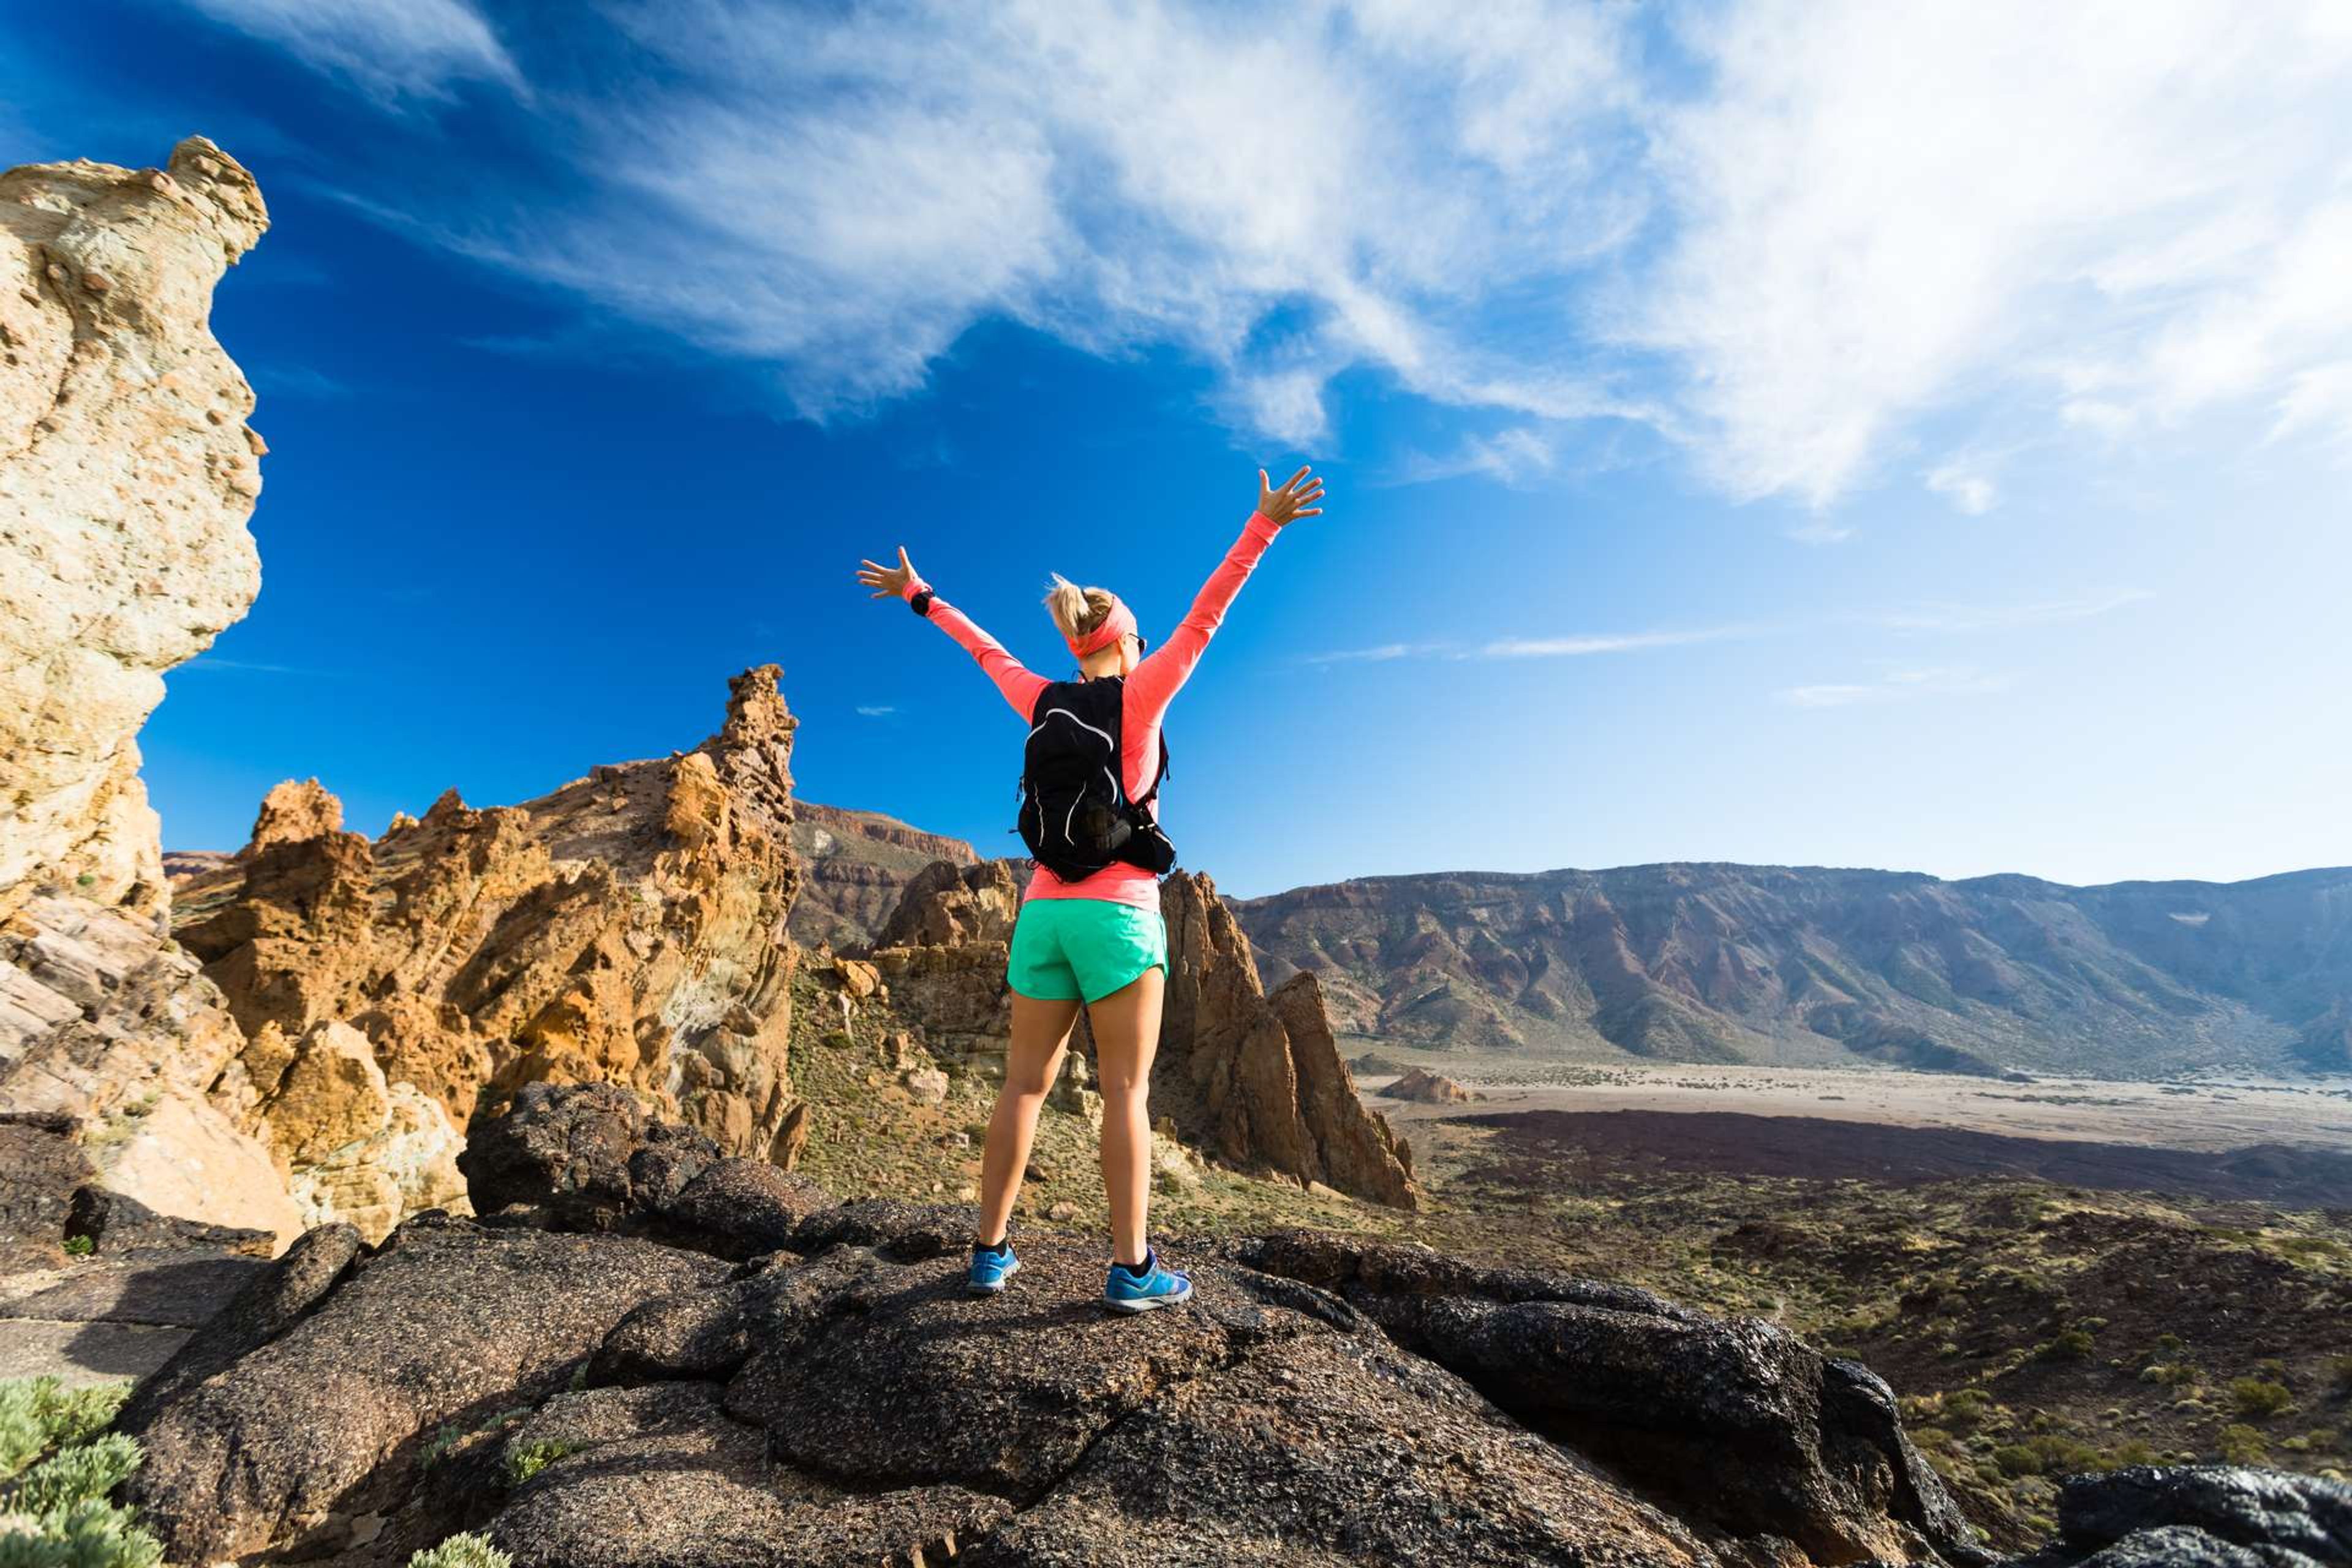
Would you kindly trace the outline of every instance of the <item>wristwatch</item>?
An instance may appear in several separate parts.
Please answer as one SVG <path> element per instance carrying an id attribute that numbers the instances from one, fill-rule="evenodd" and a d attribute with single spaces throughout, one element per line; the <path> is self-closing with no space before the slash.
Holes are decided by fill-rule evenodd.
<path id="1" fill-rule="evenodd" d="M 911 610 L 919 616 L 927 616 L 933 596 L 933 592 L 929 587 L 925 587 L 908 597 L 908 603 Z"/>

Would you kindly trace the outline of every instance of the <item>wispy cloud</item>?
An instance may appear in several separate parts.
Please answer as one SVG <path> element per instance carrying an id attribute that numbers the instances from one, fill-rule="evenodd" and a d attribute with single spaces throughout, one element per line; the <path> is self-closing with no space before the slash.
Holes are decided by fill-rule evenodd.
<path id="1" fill-rule="evenodd" d="M 1328 440 L 1332 379 L 1361 370 L 1497 432 L 1438 442 L 1406 476 L 1551 479 L 1570 421 L 1640 421 L 1682 447 L 1725 492 L 1830 506 L 1908 450 L 1931 415 L 1970 451 L 1976 426 L 2021 415 L 2086 447 L 2178 427 L 2209 410 L 2268 414 L 2276 438 L 2352 439 L 2352 34 L 2336 5 L 2235 6 L 2214 0 L 2097 0 L 2067 8 L 1992 0 L 1955 12 L 1853 0 L 1736 0 L 1646 12 L 1539 0 L 1465 8 L 1350 0 L 1266 12 L 1240 35 L 1223 7 L 1082 0 L 814 8 L 782 0 L 614 0 L 569 25 L 559 54 L 582 84 L 536 100 L 536 133 L 562 176 L 467 198 L 443 178 L 373 202 L 412 234 L 571 291 L 601 312 L 769 369 L 797 411 L 821 420 L 910 393 L 973 322 L 1005 318 L 1105 355 L 1171 344 L 1211 371 L 1210 405 L 1240 429 L 1296 445 Z M 467 0 L 188 0 L 385 99 L 424 99 L 467 79 L 523 83 L 509 47 Z M 1995 474 L 1955 459 L 1921 477 L 1965 514 L 1999 503 Z M 1827 543 L 1848 531 L 1825 516 L 1796 536 Z"/>
<path id="2" fill-rule="evenodd" d="M 1490 478 L 1508 486 L 1517 486 L 1550 473 L 1557 468 L 1558 454 L 1552 438 L 1532 426 L 1517 426 L 1488 435 L 1470 434 L 1450 453 L 1439 457 L 1418 451 L 1405 453 L 1388 477 L 1372 481 L 1377 485 L 1396 486 L 1423 483 L 1476 475 Z"/>
<path id="3" fill-rule="evenodd" d="M 320 673 L 304 668 L 268 662 L 230 658 L 205 653 L 177 667 L 171 673 L 176 674 L 184 672 L 286 675 L 307 675 Z"/>
<path id="4" fill-rule="evenodd" d="M 383 100 L 445 97 L 455 81 L 490 80 L 519 89 L 523 80 L 514 62 L 486 19 L 465 0 L 185 0 L 193 7 L 243 32 L 285 48 L 314 69 L 348 79 Z"/>
<path id="5" fill-rule="evenodd" d="M 855 710 L 859 715 L 871 718 L 884 717 L 894 713 L 898 710 L 895 705 L 857 705 Z"/>
<path id="6" fill-rule="evenodd" d="M 1383 662 L 1412 658 L 1436 658 L 1458 659 L 1513 659 L 1586 657 L 1701 643 L 1751 634 L 1758 629 L 1745 626 L 1693 629 L 1666 629 L 1629 633 L 1581 634 L 1544 637 L 1499 638 L 1480 642 L 1438 641 L 1391 643 L 1353 649 L 1334 650 L 1307 656 L 1308 663 Z"/>
<path id="7" fill-rule="evenodd" d="M 2150 592 L 2132 587 L 2073 598 L 2008 605 L 1933 605 L 1876 612 L 1859 617 L 1869 623 L 1898 630 L 1931 632 L 1970 632 L 2067 622 L 2099 616 L 2153 597 Z"/>
<path id="8" fill-rule="evenodd" d="M 247 376 L 259 394 L 313 401 L 333 401 L 351 397 L 353 389 L 337 379 L 307 366 L 260 363 L 248 367 Z"/>
<path id="9" fill-rule="evenodd" d="M 1827 708 L 1910 700 L 1931 697 L 1988 694 L 2007 689 L 2009 678 L 1963 666 L 1894 671 L 1871 681 L 1806 685 L 1785 689 L 1777 694 L 1780 700 L 1799 707 Z"/>

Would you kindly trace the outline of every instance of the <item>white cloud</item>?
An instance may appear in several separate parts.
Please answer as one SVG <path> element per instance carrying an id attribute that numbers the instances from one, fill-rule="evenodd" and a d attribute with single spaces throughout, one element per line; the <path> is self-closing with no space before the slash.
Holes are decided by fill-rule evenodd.
<path id="1" fill-rule="evenodd" d="M 2096 617 L 2154 596 L 2143 589 L 2128 588 L 2065 599 L 2001 606 L 1934 605 L 1875 613 L 1864 618 L 1871 623 L 1900 630 L 1932 632 L 1968 632 L 2064 622 Z"/>
<path id="2" fill-rule="evenodd" d="M 1964 666 L 1899 670 L 1869 681 L 1809 685 L 1786 689 L 1777 694 L 1780 700 L 1801 708 L 1825 708 L 1903 701 L 1935 696 L 1979 695 L 2006 689 L 2009 679 Z"/>
<path id="3" fill-rule="evenodd" d="M 887 716 L 897 711 L 895 705 L 857 705 L 855 710 L 859 715 L 872 718 Z"/>
<path id="4" fill-rule="evenodd" d="M 1639 420 L 1684 447 L 1725 491 L 1829 505 L 1914 452 L 1928 415 L 1969 454 L 1989 423 L 2090 446 L 2170 433 L 2208 412 L 2267 413 L 2275 439 L 2352 437 L 2352 37 L 2338 1 L 2101 0 L 1916 7 L 1858 0 L 1735 0 L 1667 12 L 1684 48 L 1660 47 L 1630 9 L 1528 0 L 1444 9 L 1397 0 L 1331 0 L 1248 14 L 1174 0 L 920 0 L 836 11 L 765 0 L 614 0 L 589 27 L 617 22 L 639 57 L 537 107 L 570 176 L 446 218 L 446 183 L 403 199 L 413 228 L 710 351 L 772 368 L 794 408 L 818 419 L 909 393 L 974 321 L 1006 317 L 1104 355 L 1170 344 L 1212 371 L 1211 410 L 1250 434 L 1297 447 L 1331 442 L 1330 381 L 1360 370 L 1506 428 L 1417 463 L 1426 477 L 1476 473 L 1523 485 L 1559 472 L 1569 421 Z M 460 0 L 190 0 L 383 92 L 425 92 L 467 76 L 520 80 L 498 37 Z M 1927 485 L 1969 514 L 2000 500 L 1990 466 L 1960 457 L 1927 468 Z M 1794 536 L 1824 543 L 1850 531 L 1820 516 Z"/>
<path id="5" fill-rule="evenodd" d="M 1974 517 L 1990 511 L 1998 500 L 1998 490 L 1991 478 L 1979 467 L 1966 458 L 1954 458 L 1936 467 L 1926 475 L 1925 483 L 1930 491 L 1947 496 L 1958 510 Z"/>
<path id="6" fill-rule="evenodd" d="M 2277 398 L 2291 375 L 2352 359 L 2351 263 L 2330 189 L 2352 146 L 2352 43 L 2329 0 L 2247 7 L 2217 0 L 2106 0 L 2054 8 L 2021 0 L 1953 7 L 1755 0 L 1727 13 L 1699 12 L 1690 39 L 1714 67 L 1711 89 L 1658 113 L 1659 172 L 1682 225 L 1662 268 L 1628 289 L 1622 336 L 1677 359 L 1707 466 L 1737 495 L 1791 494 L 1822 505 L 1855 483 L 1914 415 L 1977 399 L 2068 397 L 2078 420 L 2105 427 L 2235 398 Z M 1990 492 L 1958 482 L 1963 508 Z"/>
<path id="7" fill-rule="evenodd" d="M 316 70 L 349 79 L 381 98 L 440 97 L 457 80 L 492 80 L 520 89 L 522 78 L 491 26 L 466 0 L 185 0 L 193 7 L 243 32 L 284 47 Z"/>

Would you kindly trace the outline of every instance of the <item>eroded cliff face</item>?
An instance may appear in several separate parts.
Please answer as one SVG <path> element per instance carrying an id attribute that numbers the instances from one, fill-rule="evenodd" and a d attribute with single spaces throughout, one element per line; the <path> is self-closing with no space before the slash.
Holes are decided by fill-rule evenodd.
<path id="1" fill-rule="evenodd" d="M 246 613 L 259 586 L 258 563 L 247 524 L 259 489 L 260 438 L 245 424 L 254 395 L 207 326 L 214 287 L 268 224 L 251 175 L 208 141 L 193 137 L 176 147 L 167 169 L 131 170 L 88 162 L 21 167 L 0 175 L 0 1110 L 43 1115 L 76 1131 L 96 1178 L 159 1212 L 291 1237 L 299 1224 L 264 1143 L 237 1125 L 239 1032 L 215 990 L 168 938 L 157 823 L 138 776 L 137 731 L 164 694 L 162 677 Z"/>
<path id="2" fill-rule="evenodd" d="M 221 991 L 241 1033 L 242 1123 L 268 1141 L 307 1222 L 349 1219 L 373 1241 L 406 1214 L 463 1199 L 455 1160 L 469 1117 L 532 1081 L 616 1083 L 705 1134 L 730 1154 L 771 1155 L 793 1107 L 786 1056 L 793 950 L 784 931 L 802 873 L 790 849 L 792 718 L 769 665 L 733 679 L 725 727 L 692 752 L 613 765 L 522 805 L 474 810 L 449 792 L 419 820 L 400 820 L 378 840 L 340 828 L 341 808 L 315 783 L 281 784 L 263 805 L 253 842 L 231 862 L 181 883 L 178 935 Z"/>
<path id="3" fill-rule="evenodd" d="M 199 653 L 248 609 L 259 588 L 259 562 L 247 523 L 260 489 L 261 440 L 245 423 L 255 404 L 249 384 L 213 336 L 207 321 L 215 284 L 268 227 L 267 211 L 250 174 L 208 141 L 192 137 L 175 148 L 167 169 L 133 170 L 87 162 L 19 167 L 0 175 L 0 753 L 9 760 L 0 815 L 0 916 L 21 908 L 45 885 L 57 885 L 99 905 L 156 909 L 166 901 L 155 818 L 138 778 L 137 731 L 163 697 L 163 673 Z"/>

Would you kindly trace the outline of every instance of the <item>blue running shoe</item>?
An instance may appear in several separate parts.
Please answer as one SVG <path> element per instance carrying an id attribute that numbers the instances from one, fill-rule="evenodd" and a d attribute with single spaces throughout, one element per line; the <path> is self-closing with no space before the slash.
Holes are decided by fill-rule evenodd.
<path id="1" fill-rule="evenodd" d="M 967 1279 L 967 1292 L 973 1295 L 992 1295 L 1003 1291 L 1012 1275 L 1022 1268 L 1008 1242 L 1001 1250 L 992 1251 L 975 1246 L 972 1249 Z"/>
<path id="2" fill-rule="evenodd" d="M 1116 1262 L 1109 1268 L 1103 1299 L 1105 1307 L 1112 1310 L 1132 1314 L 1188 1301 L 1193 1290 L 1188 1276 L 1161 1267 L 1153 1251 L 1148 1251 L 1141 1274 Z"/>

